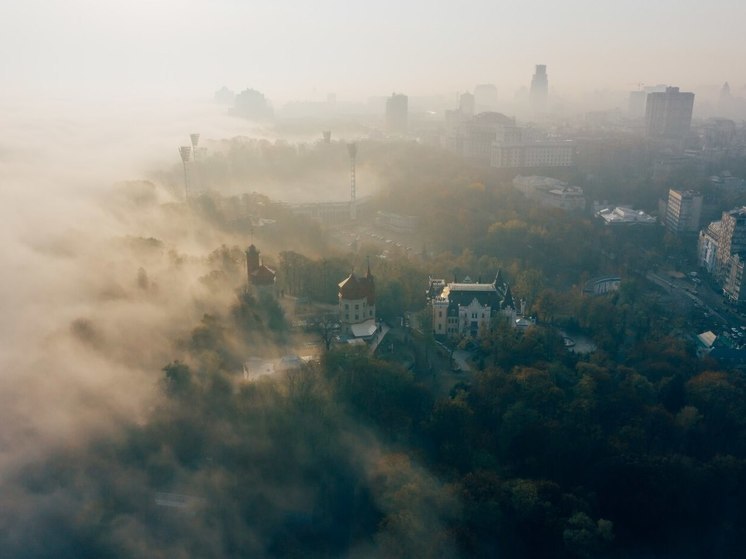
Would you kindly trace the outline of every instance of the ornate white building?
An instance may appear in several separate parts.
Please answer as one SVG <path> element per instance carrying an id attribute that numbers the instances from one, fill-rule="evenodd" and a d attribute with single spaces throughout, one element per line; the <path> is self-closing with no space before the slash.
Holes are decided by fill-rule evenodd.
<path id="1" fill-rule="evenodd" d="M 476 337 L 482 332 L 488 330 L 492 325 L 494 317 L 502 316 L 512 324 L 516 323 L 517 311 L 509 285 L 505 282 L 499 270 L 492 283 L 473 283 L 467 278 L 462 282 L 447 283 L 441 279 L 431 279 L 427 293 L 433 316 L 433 331 L 436 336 L 455 338 L 467 336 Z"/>

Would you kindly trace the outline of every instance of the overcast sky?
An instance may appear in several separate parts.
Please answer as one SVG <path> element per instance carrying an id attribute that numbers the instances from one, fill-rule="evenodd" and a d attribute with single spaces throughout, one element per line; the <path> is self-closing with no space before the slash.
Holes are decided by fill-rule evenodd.
<path id="1" fill-rule="evenodd" d="M 4 95 L 32 94 L 93 98 L 101 96 L 144 97 L 155 95 L 209 96 L 222 84 L 234 89 L 255 87 L 277 102 L 324 97 L 330 91 L 345 99 L 387 94 L 394 90 L 416 95 L 464 90 L 482 82 L 495 82 L 502 94 L 512 96 L 518 87 L 529 84 L 534 64 L 547 63 L 551 88 L 568 94 L 588 89 L 633 89 L 638 82 L 676 84 L 689 89 L 730 81 L 736 93 L 746 85 L 746 32 L 746 3 L 742 0 L 625 0 L 506 1 L 494 0 L 380 0 L 364 2 L 353 0 L 275 1 L 247 0 L 0 0 L 0 69 Z"/>

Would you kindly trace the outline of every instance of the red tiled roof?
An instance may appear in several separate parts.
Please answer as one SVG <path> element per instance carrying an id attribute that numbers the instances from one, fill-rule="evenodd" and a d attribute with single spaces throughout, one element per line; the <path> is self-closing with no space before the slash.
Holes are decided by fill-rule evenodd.
<path id="1" fill-rule="evenodd" d="M 357 277 L 353 272 L 346 279 L 339 283 L 339 293 L 341 298 L 353 300 L 366 298 L 369 305 L 375 304 L 375 287 L 372 275 L 368 275 L 363 277 Z"/>

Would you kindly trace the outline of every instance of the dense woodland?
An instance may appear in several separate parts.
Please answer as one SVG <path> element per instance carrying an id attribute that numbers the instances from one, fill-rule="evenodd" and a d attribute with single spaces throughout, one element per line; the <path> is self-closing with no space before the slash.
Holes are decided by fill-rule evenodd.
<path id="1" fill-rule="evenodd" d="M 74 557 L 185 556 L 265 557 L 656 557 L 741 556 L 746 526 L 744 510 L 746 463 L 746 386 L 741 373 L 724 371 L 697 359 L 686 345 L 669 337 L 635 342 L 623 360 L 601 351 L 585 359 L 566 352 L 558 334 L 537 326 L 523 333 L 501 328 L 482 341 L 490 361 L 471 383 L 458 384 L 447 398 L 434 396 L 426 375 L 371 357 L 364 350 L 332 349 L 319 363 L 277 378 L 242 384 L 231 371 L 232 351 L 223 334 L 228 329 L 272 332 L 273 310 L 255 300 L 243 299 L 222 318 L 205 319 L 186 341 L 187 361 L 167 364 L 160 380 L 163 399 L 143 425 L 130 425 L 118 437 L 99 440 L 84 448 L 69 449 L 20 473 L 18 482 L 32 500 L 49 503 L 55 493 L 73 499 L 77 513 L 69 516 L 58 506 L 31 520 L 19 518 L 9 552 L 13 557 Z M 154 498 L 160 491 L 189 496 L 185 509 L 158 507 Z M 37 531 L 56 535 L 29 545 Z"/>
<path id="2" fill-rule="evenodd" d="M 476 557 L 619 558 L 740 557 L 746 540 L 746 383 L 742 374 L 695 357 L 693 345 L 674 335 L 682 319 L 671 314 L 639 275 L 672 247 L 660 230 L 610 231 L 586 216 L 533 208 L 509 186 L 509 178 L 485 174 L 427 146 L 374 144 L 359 149 L 361 165 L 377 173 L 382 185 L 377 207 L 420 215 L 428 245 L 416 259 L 394 251 L 386 258 L 373 258 L 381 317 L 388 319 L 423 308 L 426 277 L 494 275 L 500 268 L 539 322 L 524 332 L 499 324 L 477 340 L 478 368 L 444 396 L 438 392 L 428 363 L 417 358 L 409 368 L 361 350 L 334 347 L 300 370 L 254 382 L 241 381 L 241 362 L 249 355 L 265 355 L 288 341 L 288 322 L 276 300 L 239 290 L 232 306 L 205 315 L 175 347 L 175 358 L 158 373 L 159 401 L 141 422 L 126 422 L 118 434 L 62 451 L 17 473 L 17 481 L 31 508 L 45 513 L 19 515 L 1 551 L 11 557 Z M 271 240 L 303 237 L 304 247 L 288 244 L 269 257 L 284 294 L 330 303 L 336 300 L 336 283 L 366 256 L 379 254 L 373 245 L 346 253 L 329 249 L 327 231 L 301 221 L 279 219 Z M 241 143 L 208 162 L 226 182 L 279 167 L 283 178 L 294 177 L 323 157 L 284 145 Z M 211 290 L 234 289 L 243 273 L 242 249 L 222 246 L 206 257 L 213 271 L 200 280 Z M 600 273 L 621 273 L 626 277 L 619 292 L 596 299 L 581 295 L 582 282 Z M 554 325 L 571 327 L 590 335 L 599 350 L 583 357 L 567 351 Z M 218 207 L 205 199 L 193 209 L 213 227 L 231 229 Z M 158 494 L 185 495 L 181 508 L 159 506 Z M 283 209 L 261 199 L 264 210 L 281 219 Z M 258 230 L 259 240 L 270 241 L 270 234 Z"/>

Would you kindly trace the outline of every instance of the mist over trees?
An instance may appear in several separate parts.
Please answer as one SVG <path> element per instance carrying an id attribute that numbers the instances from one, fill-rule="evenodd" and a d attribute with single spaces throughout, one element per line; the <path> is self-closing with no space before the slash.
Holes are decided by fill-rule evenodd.
<path id="1" fill-rule="evenodd" d="M 253 183 L 293 181 L 310 168 L 321 178 L 333 166 L 347 172 L 344 146 L 296 145 L 237 139 L 204 160 L 206 178 L 220 188 L 191 199 L 188 207 L 173 195 L 180 176 L 168 170 L 147 181 L 121 183 L 99 201 L 100 219 L 52 237 L 29 236 L 22 246 L 34 256 L 35 270 L 69 306 L 58 307 L 43 298 L 44 317 L 55 328 L 43 329 L 42 354 L 18 388 L 3 395 L 11 428 L 6 450 L 33 438 L 34 449 L 23 447 L 3 468 L 4 513 L 0 515 L 0 555 L 12 557 L 658 557 L 739 556 L 746 532 L 743 508 L 746 455 L 743 374 L 696 357 L 692 345 L 673 335 L 678 322 L 656 294 L 642 289 L 643 272 L 672 246 L 659 230 L 611 232 L 586 216 L 536 208 L 510 187 L 510 176 L 468 166 L 436 148 L 408 142 L 366 142 L 360 146 L 360 167 L 380 189 L 371 200 L 375 208 L 419 216 L 426 242 L 408 253 L 394 247 L 386 254 L 365 239 L 345 249 L 331 228 L 294 215 L 274 198 L 253 192 Z M 475 372 L 442 392 L 427 364 L 434 345 L 426 324 L 421 346 L 404 357 L 336 346 L 327 322 L 322 357 L 297 369 L 248 382 L 246 360 L 282 357 L 297 335 L 285 312 L 289 300 L 304 299 L 329 307 L 337 303 L 337 283 L 369 258 L 376 278 L 378 316 L 393 323 L 406 312 L 422 313 L 427 277 L 491 279 L 499 269 L 539 323 L 522 332 L 502 324 L 478 336 Z M 264 261 L 277 272 L 278 298 L 246 289 L 244 250 L 249 241 L 262 247 Z M 625 271 L 620 291 L 594 299 L 580 295 L 583 282 L 597 273 Z M 588 357 L 569 353 L 554 326 L 571 327 L 587 335 L 599 349 Z M 56 399 L 75 410 L 75 421 L 37 406 Z"/>
<path id="2" fill-rule="evenodd" d="M 707 369 L 687 347 L 673 340 L 643 341 L 623 363 L 601 353 L 588 361 L 566 352 L 559 336 L 544 328 L 498 331 L 500 353 L 475 382 L 444 398 L 433 395 L 425 382 L 397 365 L 379 361 L 360 349 L 332 349 L 319 364 L 256 382 L 237 383 L 226 335 L 234 327 L 246 333 L 268 330 L 270 310 L 243 295 L 234 310 L 245 307 L 254 313 L 254 320 L 230 326 L 233 319 L 205 317 L 188 338 L 186 360 L 166 364 L 158 382 L 162 397 L 141 425 L 126 424 L 116 436 L 98 437 L 86 445 L 57 450 L 49 458 L 16 472 L 10 502 L 15 514 L 4 521 L 3 553 L 13 557 L 160 556 L 292 557 L 296 556 L 405 557 L 613 557 L 645 552 L 653 556 L 734 556 L 744 543 L 743 478 L 746 459 L 744 384 L 739 374 Z M 32 533 L 47 534 L 42 540 L 33 540 Z"/>

